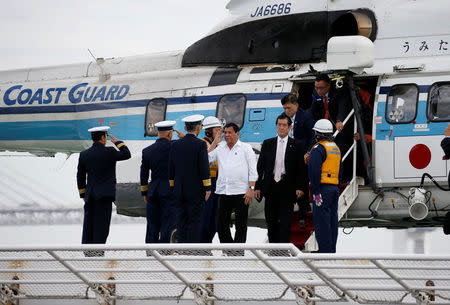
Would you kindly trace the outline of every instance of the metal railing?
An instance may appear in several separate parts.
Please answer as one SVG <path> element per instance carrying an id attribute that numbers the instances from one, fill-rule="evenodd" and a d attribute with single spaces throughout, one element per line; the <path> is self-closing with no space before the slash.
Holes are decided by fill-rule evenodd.
<path id="1" fill-rule="evenodd" d="M 148 245 L 95 245 L 16 247 L 0 247 L 0 303 L 15 302 L 22 299 L 86 299 L 111 304 L 119 300 L 122 305 L 135 300 L 193 300 L 199 304 L 215 301 L 296 301 L 305 305 L 314 302 L 347 302 L 387 304 L 429 304 L 450 304 L 450 256 L 400 255 L 368 255 L 304 254 L 291 244 L 176 244 Z"/>

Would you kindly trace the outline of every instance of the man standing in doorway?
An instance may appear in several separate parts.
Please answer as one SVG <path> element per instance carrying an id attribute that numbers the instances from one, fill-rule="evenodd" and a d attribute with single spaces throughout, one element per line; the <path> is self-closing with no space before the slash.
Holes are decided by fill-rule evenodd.
<path id="1" fill-rule="evenodd" d="M 311 112 L 315 120 L 324 119 L 330 120 L 335 126 L 340 133 L 344 128 L 343 122 L 350 111 L 351 107 L 351 102 L 349 93 L 347 88 L 333 89 L 331 86 L 331 80 L 327 74 L 320 74 L 316 77 L 315 84 L 315 92 L 317 93 L 314 97 L 311 107 Z"/>
<path id="2" fill-rule="evenodd" d="M 317 95 L 313 96 L 313 101 L 311 107 L 311 111 L 316 121 L 320 119 L 326 119 L 332 122 L 335 127 L 339 132 L 336 137 L 334 142 L 336 143 L 344 155 L 353 143 L 353 132 L 354 130 L 353 119 L 348 120 L 345 127 L 343 123 L 350 112 L 352 108 L 351 99 L 349 89 L 345 86 L 339 89 L 331 87 L 331 80 L 327 74 L 320 74 L 316 77 L 315 84 L 315 90 Z M 345 163 L 343 177 L 345 181 L 351 181 L 353 172 L 352 169 L 352 153 L 346 158 Z"/>
<path id="3" fill-rule="evenodd" d="M 256 157 L 252 148 L 249 144 L 239 141 L 239 127 L 234 123 L 227 123 L 224 128 L 225 143 L 220 145 L 216 148 L 218 142 L 220 141 L 221 137 L 217 137 L 211 145 L 210 149 L 209 158 L 210 162 L 218 161 L 219 168 L 216 189 L 216 193 L 219 197 L 217 229 L 221 243 L 246 243 L 247 230 L 248 206 L 251 203 L 257 178 L 256 163 Z M 233 210 L 235 211 L 236 231 L 234 239 L 231 235 L 230 228 L 231 214 Z"/>
<path id="4" fill-rule="evenodd" d="M 84 208 L 84 217 L 82 239 L 82 244 L 105 244 L 108 237 L 112 210 L 112 203 L 115 199 L 116 185 L 116 161 L 131 159 L 131 153 L 125 144 L 113 136 L 109 135 L 112 142 L 119 150 L 112 147 L 105 147 L 107 140 L 107 131 L 111 128 L 107 126 L 101 126 L 92 128 L 88 130 L 94 143 L 89 149 L 85 150 L 80 153 L 77 171 L 77 181 L 80 197 L 84 199 L 85 203 Z"/>

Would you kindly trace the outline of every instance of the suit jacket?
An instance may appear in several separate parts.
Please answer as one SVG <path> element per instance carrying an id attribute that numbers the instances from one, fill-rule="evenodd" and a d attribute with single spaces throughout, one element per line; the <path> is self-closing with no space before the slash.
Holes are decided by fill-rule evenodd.
<path id="1" fill-rule="evenodd" d="M 327 103 L 328 101 L 329 118 L 334 125 L 338 121 L 343 122 L 350 111 L 351 111 L 352 107 L 350 94 L 348 88 L 344 87 L 339 89 L 330 89 L 328 96 Z M 315 121 L 324 118 L 325 114 L 325 110 L 324 105 L 323 98 L 317 95 L 317 93 L 313 95 L 313 99 L 310 110 L 313 116 Z"/>
<path id="2" fill-rule="evenodd" d="M 441 143 L 441 146 L 444 151 L 446 157 L 449 158 L 450 158 L 450 137 L 447 137 L 443 139 Z M 448 182 L 450 188 L 450 173 L 449 171 Z"/>
<path id="3" fill-rule="evenodd" d="M 303 110 L 301 107 L 299 107 L 294 119 L 293 134 L 294 139 L 298 141 L 302 144 L 304 150 L 304 154 L 309 148 L 311 148 L 314 143 L 314 133 L 312 128 L 314 127 L 315 121 L 311 113 L 311 112 Z"/>
<path id="4" fill-rule="evenodd" d="M 301 143 L 292 138 L 288 138 L 285 155 L 285 178 L 287 183 L 288 191 L 291 195 L 294 201 L 296 197 L 295 190 L 302 190 L 306 195 L 308 186 L 306 168 L 303 157 L 303 148 Z M 270 194 L 271 188 L 274 182 L 274 174 L 273 174 L 276 156 L 277 142 L 278 137 L 268 139 L 264 140 L 261 148 L 261 152 L 257 164 L 258 178 L 254 189 L 261 190 L 264 196 Z"/>
<path id="5" fill-rule="evenodd" d="M 206 143 L 195 136 L 195 135 L 187 133 L 186 136 L 172 143 L 172 147 L 169 158 L 169 180 L 172 184 L 174 193 L 177 199 L 187 201 L 199 201 L 204 200 L 205 192 L 210 190 L 211 186 L 209 163 L 206 145 Z"/>
<path id="6" fill-rule="evenodd" d="M 87 197 L 85 198 L 96 200 L 103 198 L 108 198 L 115 199 L 116 185 L 116 162 L 119 161 L 131 158 L 131 154 L 128 148 L 122 141 L 119 141 L 114 144 L 119 148 L 119 151 L 112 147 L 107 147 L 98 142 L 94 142 L 90 148 L 81 152 L 79 158 L 77 173 L 77 183 L 81 198 Z M 87 176 L 87 184 L 86 181 L 86 174 Z"/>
<path id="7" fill-rule="evenodd" d="M 158 138 L 155 143 L 149 146 L 142 151 L 142 161 L 140 171 L 140 183 L 142 196 L 147 195 L 150 197 L 156 194 L 163 196 L 169 196 L 171 192 L 169 185 L 169 156 L 171 147 L 171 143 L 168 139 Z M 149 183 L 149 171 L 151 171 L 151 180 Z"/>

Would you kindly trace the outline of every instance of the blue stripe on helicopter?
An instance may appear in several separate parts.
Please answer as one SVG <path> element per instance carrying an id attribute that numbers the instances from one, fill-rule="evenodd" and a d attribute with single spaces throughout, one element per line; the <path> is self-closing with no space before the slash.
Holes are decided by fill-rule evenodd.
<path id="1" fill-rule="evenodd" d="M 379 102 L 378 104 L 376 116 L 381 118 L 381 123 L 373 125 L 376 129 L 376 140 L 383 140 L 394 141 L 396 137 L 414 136 L 418 136 L 441 135 L 448 123 L 449 122 L 429 122 L 426 113 L 427 100 L 419 100 L 417 106 L 417 111 L 415 119 L 413 121 L 406 123 L 389 124 L 386 120 L 386 102 Z M 427 127 L 416 129 L 416 124 Z"/>
<path id="2" fill-rule="evenodd" d="M 89 118 L 91 119 L 74 120 L 19 122 L 0 122 L 0 141 L 23 140 L 51 141 L 56 140 L 90 140 L 90 134 L 87 130 L 93 126 L 99 125 L 99 118 Z M 275 136 L 276 132 L 274 125 L 276 118 L 283 110 L 280 104 L 281 107 L 267 108 L 263 119 L 259 121 L 250 121 L 250 113 L 251 109 L 246 109 L 244 125 L 240 133 L 242 141 L 255 142 L 262 142 L 265 138 Z M 110 132 L 120 139 L 133 140 L 143 140 L 156 139 L 156 137 L 144 137 L 145 114 L 138 115 L 126 115 L 102 118 L 102 125 L 107 125 L 111 126 Z M 180 121 L 180 117 L 192 114 L 215 115 L 216 110 L 198 110 L 194 111 L 171 112 L 166 113 L 166 119 L 178 121 L 174 127 L 179 130 L 183 130 L 184 124 Z"/>
<path id="3" fill-rule="evenodd" d="M 428 93 L 430 86 L 431 85 L 419 85 L 419 93 Z M 391 86 L 382 86 L 381 88 L 380 86 L 379 94 L 388 94 L 388 93 L 391 88 Z"/>
<path id="4" fill-rule="evenodd" d="M 5 107 L 0 107 L 0 114 L 22 114 L 45 113 L 51 113 L 82 112 L 100 110 L 108 110 L 122 108 L 145 107 L 148 103 L 150 99 L 146 99 L 144 100 L 136 100 L 102 103 L 96 103 L 72 105 L 44 106 Z M 182 97 L 168 98 L 167 99 L 169 105 L 180 104 L 191 104 L 212 102 L 216 102 L 224 95 L 211 95 L 207 96 Z M 279 100 L 288 93 L 253 93 L 251 94 L 245 94 L 248 100 Z"/>

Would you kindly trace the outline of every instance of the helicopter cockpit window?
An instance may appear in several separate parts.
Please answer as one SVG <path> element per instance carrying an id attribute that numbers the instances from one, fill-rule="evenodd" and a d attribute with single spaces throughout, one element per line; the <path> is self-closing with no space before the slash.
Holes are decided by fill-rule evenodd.
<path id="1" fill-rule="evenodd" d="M 403 124 L 412 122 L 416 118 L 417 110 L 417 106 L 419 94 L 419 87 L 415 84 L 402 84 L 400 85 L 395 85 L 390 88 L 387 98 L 386 113 L 386 121 L 391 124 Z"/>
<path id="2" fill-rule="evenodd" d="M 216 116 L 223 124 L 232 123 L 236 123 L 241 130 L 244 123 L 246 104 L 247 99 L 245 95 L 241 94 L 228 94 L 221 97 L 217 103 Z"/>
<path id="3" fill-rule="evenodd" d="M 154 124 L 165 119 L 167 104 L 167 100 L 162 98 L 157 98 L 149 101 L 149 103 L 147 104 L 145 120 L 145 136 L 157 136 L 157 130 Z"/>
<path id="4" fill-rule="evenodd" d="M 427 118 L 431 121 L 450 121 L 450 83 L 444 83 L 436 83 L 431 86 L 429 92 L 428 96 L 427 111 Z"/>

